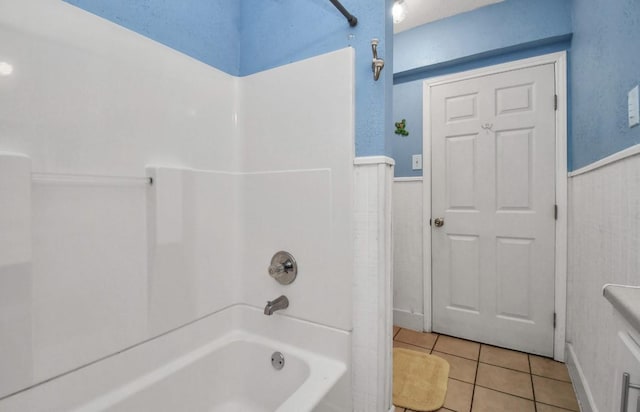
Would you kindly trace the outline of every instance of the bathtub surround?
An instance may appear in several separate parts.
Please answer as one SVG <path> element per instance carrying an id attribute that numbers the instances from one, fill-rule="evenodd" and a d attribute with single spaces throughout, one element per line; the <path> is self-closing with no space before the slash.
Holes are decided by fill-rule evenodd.
<path id="1" fill-rule="evenodd" d="M 291 307 L 265 319 L 275 322 L 284 317 L 294 317 L 315 327 L 334 329 L 349 336 L 352 326 L 352 284 L 354 264 L 354 51 L 348 48 L 243 78 L 233 77 L 61 1 L 40 0 L 32 2 L 5 2 L 0 7 L 1 60 L 11 61 L 15 73 L 0 79 L 0 149 L 28 155 L 29 171 L 22 173 L 22 192 L 31 194 L 29 220 L 33 234 L 33 254 L 25 257 L 34 296 L 24 295 L 14 307 L 16 311 L 31 309 L 32 327 L 22 332 L 13 319 L 1 318 L 12 334 L 33 333 L 32 351 L 2 383 L 1 397 L 35 382 L 47 379 L 114 353 L 230 305 L 242 303 L 262 311 L 267 300 L 286 294 Z M 301 271 L 293 285 L 281 287 L 265 272 L 273 253 L 285 248 L 297 258 Z M 31 182 L 31 172 L 41 175 L 64 174 L 89 176 L 81 183 Z M 336 409 L 351 410 L 351 379 L 340 378 Z M 128 179 L 107 180 L 90 176 L 154 177 L 154 184 L 121 184 Z M 343 340 L 342 357 L 350 377 L 350 344 Z M 288 329 L 275 327 L 280 339 L 286 339 Z M 11 238 L 12 246 L 23 247 L 19 236 Z M 374 343 L 368 357 L 378 357 Z M 3 186 L 3 191 L 16 193 L 13 187 Z M 13 298 L 22 295 L 15 284 Z"/>
<path id="2" fill-rule="evenodd" d="M 150 337 L 178 327 L 207 314 L 213 313 L 240 301 L 240 290 L 236 285 L 243 269 L 236 263 L 232 265 L 226 262 L 240 262 L 243 251 L 239 242 L 241 194 L 240 182 L 237 173 L 155 167 L 149 167 L 146 174 L 153 178 L 154 184 L 147 192 L 148 278 L 150 292 L 148 299 L 148 325 Z"/>
<path id="3" fill-rule="evenodd" d="M 31 160 L 27 157 L 10 153 L 0 152 L 0 191 L 3 195 L 0 204 L 0 248 L 3 252 L 0 258 L 0 335 L 2 339 L 0 354 L 0 388 L 14 391 L 33 382 L 33 361 L 31 353 L 33 338 L 31 325 L 32 319 L 32 310 L 29 304 L 32 298 L 32 274 L 31 199 Z"/>
<path id="4" fill-rule="evenodd" d="M 295 110 L 290 113 L 265 111 L 263 107 L 277 107 L 274 102 L 280 96 L 296 96 L 297 88 L 294 77 L 283 77 L 269 85 L 267 104 L 264 96 L 252 95 L 255 85 L 251 77 L 261 78 L 259 72 L 348 47 L 354 49 L 355 63 L 353 74 L 355 93 L 351 100 L 355 108 L 355 121 L 348 126 L 355 135 L 355 154 L 360 157 L 391 154 L 390 138 L 393 134 L 391 109 L 393 61 L 393 29 L 391 11 L 393 0 L 350 0 L 344 5 L 359 19 L 357 27 L 350 27 L 329 1 L 280 2 L 255 0 L 231 1 L 220 0 L 212 2 L 191 0 L 206 15 L 228 9 L 232 21 L 236 21 L 240 7 L 237 33 L 229 29 L 228 22 L 220 22 L 219 16 L 213 16 L 203 35 L 177 34 L 164 27 L 180 27 L 186 17 L 181 9 L 175 16 L 170 9 L 183 6 L 164 5 L 150 14 L 148 1 L 138 5 L 100 0 L 69 0 L 70 2 L 187 53 L 234 75 L 244 76 L 238 83 L 238 104 L 246 110 L 236 118 L 237 126 L 244 138 L 237 153 L 243 153 L 247 157 L 237 159 L 242 171 L 259 170 L 256 166 L 264 161 L 263 153 L 269 153 L 279 160 L 293 148 L 299 149 L 298 155 L 287 155 L 287 161 L 300 165 L 292 168 L 309 168 L 316 153 L 305 139 L 299 139 L 294 127 L 301 133 L 327 131 L 319 139 L 326 139 L 330 131 L 346 127 L 328 116 L 313 124 L 313 128 L 296 126 L 308 119 L 308 108 L 299 105 L 285 106 Z M 335 208 L 343 200 L 352 199 L 342 182 L 343 177 L 334 169 L 329 179 L 334 195 L 331 201 Z M 379 81 L 373 82 L 371 68 L 371 41 L 374 37 L 380 39 L 378 54 L 386 62 Z M 306 83 L 336 80 L 314 66 L 304 77 Z M 363 364 L 375 364 L 379 354 L 375 348 L 385 347 L 382 342 L 369 342 L 368 358 Z M 227 35 L 229 42 L 221 48 L 221 55 L 210 56 L 207 49 L 201 50 L 202 45 L 215 38 L 208 48 L 219 52 L 218 42 Z M 352 244 L 344 244 L 346 237 L 333 244 L 343 247 L 338 263 L 344 262 L 348 253 L 353 253 Z M 327 101 L 314 110 L 338 115 L 339 107 Z M 265 129 L 260 122 L 276 114 L 280 124 L 276 129 Z M 377 398 L 379 389 L 374 382 L 362 389 L 364 397 Z M 332 229 L 346 223 L 332 214 Z M 341 168 L 343 157 L 338 156 L 332 165 Z M 228 49 L 229 44 L 238 45 L 238 55 Z M 334 317 L 339 308 L 324 306 Z M 309 98 L 315 98 L 315 93 L 322 92 L 321 87 L 316 91 L 309 89 Z M 280 132 L 284 128 L 291 132 L 291 138 L 283 136 Z M 193 41 L 198 48 L 194 51 L 185 46 Z M 344 289 L 340 287 L 331 292 L 343 295 Z M 201 17 L 195 17 L 196 26 L 200 27 Z M 280 171 L 287 162 L 274 166 Z M 269 181 L 276 182 L 279 176 L 271 176 Z M 388 370 L 376 372 L 381 375 L 390 374 Z M 355 313 L 367 309 L 354 307 Z M 337 265 L 342 273 L 347 266 Z M 264 197 L 256 200 L 255 206 L 263 201 Z M 340 137 L 345 129 L 336 131 Z M 284 142 L 276 147 L 272 142 Z M 265 132 L 274 138 L 266 139 Z M 269 254 L 263 250 L 261 258 Z M 344 140 L 338 140 L 339 147 Z"/>
<path id="5" fill-rule="evenodd" d="M 338 392 L 332 388 L 348 385 L 348 370 L 350 333 L 331 328 L 319 328 L 310 323 L 290 317 L 265 317 L 260 309 L 242 304 L 237 304 L 170 333 L 64 376 L 41 385 L 0 402 L 0 410 L 7 412 L 36 412 L 63 411 L 94 412 L 98 410 L 157 411 L 206 410 L 225 412 L 229 410 L 248 411 L 317 412 L 330 412 L 349 409 L 344 406 L 346 392 Z M 276 349 L 285 353 L 285 368 L 275 371 L 268 360 Z M 280 385 L 270 390 L 263 384 L 265 380 L 279 380 Z M 285 339 L 282 331 L 287 331 Z"/>

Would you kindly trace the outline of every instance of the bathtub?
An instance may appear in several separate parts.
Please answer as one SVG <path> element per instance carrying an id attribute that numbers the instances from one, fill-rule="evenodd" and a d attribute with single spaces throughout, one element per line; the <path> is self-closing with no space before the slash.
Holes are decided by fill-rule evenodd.
<path id="1" fill-rule="evenodd" d="M 127 412 L 163 411 L 206 412 L 262 412 L 351 411 L 349 362 L 350 356 L 350 333 L 281 315 L 264 316 L 261 309 L 245 305 L 235 305 L 163 335 L 4 399 L 0 401 L 0 411 L 13 412 L 65 411 L 88 412 L 100 411 Z M 276 350 L 284 355 L 284 367 L 278 371 L 272 366 L 271 357 Z"/>

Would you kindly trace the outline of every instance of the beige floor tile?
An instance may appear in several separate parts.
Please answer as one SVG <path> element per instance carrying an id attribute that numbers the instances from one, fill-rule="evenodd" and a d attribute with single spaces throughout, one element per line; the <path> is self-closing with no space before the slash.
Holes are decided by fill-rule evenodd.
<path id="1" fill-rule="evenodd" d="M 560 408 L 554 406 L 543 404 L 539 402 L 536 402 L 536 408 L 537 412 L 569 412 L 569 410 L 568 409 Z"/>
<path id="2" fill-rule="evenodd" d="M 531 364 L 531 374 L 570 382 L 571 380 L 566 365 L 563 363 L 554 361 L 554 360 L 533 355 L 529 355 Z"/>
<path id="3" fill-rule="evenodd" d="M 405 343 L 430 349 L 433 348 L 435 342 L 438 336 L 437 334 L 421 332 L 418 332 L 402 328 L 396 336 L 395 340 Z"/>
<path id="4" fill-rule="evenodd" d="M 475 382 L 475 378 L 477 366 L 477 362 L 456 356 L 447 354 L 440 352 L 433 351 L 432 354 L 440 357 L 444 359 L 449 363 L 450 367 L 449 377 L 473 384 Z"/>
<path id="5" fill-rule="evenodd" d="M 401 327 L 396 326 L 393 326 L 393 335 L 392 335 L 395 339 L 396 334 L 399 332 L 400 328 Z"/>
<path id="6" fill-rule="evenodd" d="M 441 335 L 437 341 L 434 349 L 441 352 L 474 360 L 478 360 L 480 345 L 479 343 L 469 341 L 452 337 Z"/>
<path id="7" fill-rule="evenodd" d="M 393 412 L 405 412 L 407 411 L 403 408 L 397 407 L 394 406 L 394 408 Z"/>
<path id="8" fill-rule="evenodd" d="M 471 384 L 452 379 L 449 379 L 447 392 L 444 406 L 445 410 L 448 409 L 458 412 L 470 412 L 471 404 L 473 393 L 473 385 Z"/>
<path id="9" fill-rule="evenodd" d="M 393 347 L 396 348 L 401 348 L 413 350 L 426 353 L 429 354 L 431 353 L 431 349 L 428 349 L 412 345 L 397 341 L 393 341 Z"/>
<path id="10" fill-rule="evenodd" d="M 481 347 L 479 360 L 482 362 L 528 373 L 530 372 L 528 355 L 524 353 L 482 344 Z"/>
<path id="11" fill-rule="evenodd" d="M 568 382 L 564 382 L 533 375 L 533 382 L 536 401 L 555 406 L 575 411 L 579 411 L 579 408 L 572 385 Z"/>
<path id="12" fill-rule="evenodd" d="M 476 385 L 473 400 L 473 412 L 535 412 L 535 407 L 533 401 L 514 396 L 477 386 Z"/>
<path id="13" fill-rule="evenodd" d="M 487 364 L 479 363 L 476 381 L 477 385 L 529 399 L 534 399 L 531 382 L 531 377 L 529 374 Z"/>

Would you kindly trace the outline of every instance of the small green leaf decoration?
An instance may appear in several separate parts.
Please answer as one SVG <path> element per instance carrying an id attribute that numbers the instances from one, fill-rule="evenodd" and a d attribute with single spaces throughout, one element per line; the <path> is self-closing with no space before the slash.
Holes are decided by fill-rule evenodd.
<path id="1" fill-rule="evenodd" d="M 399 122 L 396 122 L 395 125 L 396 129 L 394 133 L 400 135 L 404 136 L 408 136 L 409 134 L 409 132 L 405 129 L 406 127 L 406 121 L 407 120 L 403 119 Z"/>

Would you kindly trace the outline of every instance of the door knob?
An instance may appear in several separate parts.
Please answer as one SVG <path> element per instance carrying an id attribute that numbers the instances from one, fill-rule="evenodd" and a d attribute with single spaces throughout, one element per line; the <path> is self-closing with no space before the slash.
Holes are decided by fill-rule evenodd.
<path id="1" fill-rule="evenodd" d="M 434 221 L 434 225 L 437 227 L 442 227 L 444 224 L 444 218 L 436 218 Z"/>

